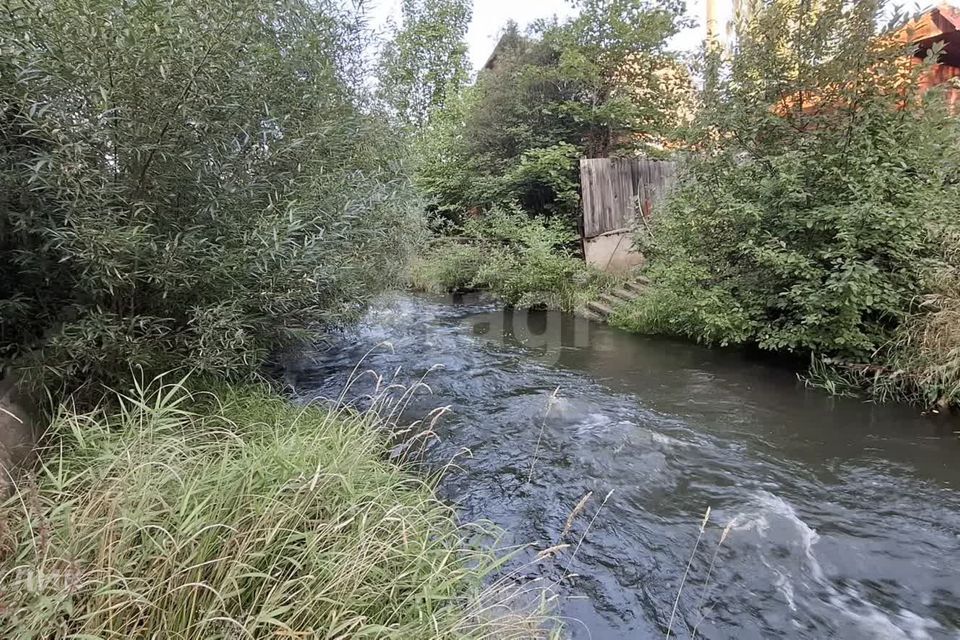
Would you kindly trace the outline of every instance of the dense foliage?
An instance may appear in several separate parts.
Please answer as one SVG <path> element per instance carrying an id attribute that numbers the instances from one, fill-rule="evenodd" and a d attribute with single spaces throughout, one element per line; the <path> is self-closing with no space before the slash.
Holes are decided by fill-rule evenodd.
<path id="1" fill-rule="evenodd" d="M 915 379 L 919 371 L 893 363 L 906 330 L 925 315 L 921 297 L 933 291 L 936 275 L 949 272 L 942 241 L 948 229 L 957 229 L 958 125 L 935 92 L 922 95 L 918 78 L 928 69 L 890 38 L 876 38 L 882 8 L 876 2 L 819 1 L 813 11 L 803 3 L 774 0 L 743 25 L 732 57 L 715 65 L 688 142 L 692 150 L 684 180 L 657 219 L 653 235 L 643 242 L 656 288 L 619 316 L 620 325 L 636 330 L 674 333 L 713 343 L 754 343 L 765 349 L 824 357 L 886 378 Z"/>
<path id="2" fill-rule="evenodd" d="M 465 39 L 472 15 L 471 0 L 404 0 L 401 6 L 402 24 L 394 29 L 393 37 L 385 45 L 381 53 L 382 62 L 379 74 L 379 95 L 402 125 L 413 128 L 415 133 L 426 133 L 423 129 L 435 113 L 446 105 L 448 96 L 456 96 L 468 80 L 469 64 Z"/>
<path id="3" fill-rule="evenodd" d="M 229 0 L 120 2 L 116 0 L 5 0 L 0 21 L 0 126 L 0 356 L 17 360 L 48 382 L 72 390 L 86 382 L 111 382 L 137 365 L 154 372 L 184 365 L 229 376 L 251 371 L 279 344 L 318 322 L 338 321 L 359 300 L 396 279 L 419 223 L 398 148 L 380 116 L 370 111 L 363 93 L 365 69 L 357 65 L 367 44 L 359 22 L 336 2 Z"/>
<path id="4" fill-rule="evenodd" d="M 458 222 L 467 211 L 481 212 L 497 207 L 508 209 L 518 206 L 529 213 L 563 218 L 575 229 L 578 209 L 579 158 L 604 156 L 621 150 L 628 152 L 659 142 L 663 134 L 682 120 L 689 81 L 685 70 L 666 49 L 666 43 L 682 22 L 680 4 L 671 1 L 655 2 L 585 0 L 577 3 L 578 15 L 564 23 L 548 22 L 537 25 L 525 35 L 514 25 L 508 26 L 486 69 L 482 70 L 474 84 L 436 120 L 436 129 L 422 153 L 425 159 L 417 180 L 441 214 Z"/>
<path id="5" fill-rule="evenodd" d="M 485 216 L 468 219 L 456 236 L 440 236 L 414 264 L 412 285 L 419 289 L 439 293 L 481 290 L 489 292 L 509 305 L 527 308 L 538 307 L 574 312 L 619 282 L 616 278 L 587 266 L 582 259 L 573 255 L 569 248 L 575 237 L 561 220 L 531 217 L 520 211 L 508 213 L 496 209 Z"/>

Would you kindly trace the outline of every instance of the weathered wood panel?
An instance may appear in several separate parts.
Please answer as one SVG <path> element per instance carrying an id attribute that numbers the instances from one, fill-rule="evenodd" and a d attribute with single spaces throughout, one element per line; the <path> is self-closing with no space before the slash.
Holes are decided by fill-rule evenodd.
<path id="1" fill-rule="evenodd" d="M 583 225 L 585 238 L 592 238 L 603 234 L 632 228 L 638 220 L 638 215 L 649 216 L 653 208 L 666 194 L 676 179 L 676 164 L 672 162 L 651 160 L 640 158 L 581 159 L 581 182 L 583 202 Z"/>

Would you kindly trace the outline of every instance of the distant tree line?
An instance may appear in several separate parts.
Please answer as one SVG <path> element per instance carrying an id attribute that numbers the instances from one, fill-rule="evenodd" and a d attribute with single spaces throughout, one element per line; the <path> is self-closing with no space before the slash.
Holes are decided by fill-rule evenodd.
<path id="1" fill-rule="evenodd" d="M 476 81 L 433 117 L 430 134 L 424 141 L 417 181 L 441 218 L 458 223 L 464 214 L 497 208 L 560 217 L 575 229 L 579 205 L 579 157 L 603 157 L 615 153 L 658 152 L 667 133 L 679 125 L 691 95 L 690 77 L 676 55 L 667 50 L 667 42 L 685 23 L 680 2 L 578 1 L 576 17 L 563 22 L 541 21 L 524 33 L 514 24 L 507 25 L 495 53 L 495 64 L 480 72 Z"/>

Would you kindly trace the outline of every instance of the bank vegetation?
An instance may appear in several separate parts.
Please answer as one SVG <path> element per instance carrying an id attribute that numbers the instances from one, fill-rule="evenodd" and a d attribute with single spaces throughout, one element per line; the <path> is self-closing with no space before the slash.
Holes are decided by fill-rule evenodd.
<path id="1" fill-rule="evenodd" d="M 742 23 L 731 55 L 708 55 L 700 108 L 685 133 L 685 174 L 675 192 L 655 218 L 652 233 L 641 235 L 640 248 L 648 257 L 653 291 L 619 313 L 616 323 L 632 331 L 677 334 L 709 344 L 742 344 L 812 360 L 811 382 L 843 394 L 865 390 L 875 398 L 907 400 L 931 408 L 945 408 L 960 402 L 960 335 L 956 330 L 958 263 L 958 121 L 947 99 L 950 83 L 929 91 L 923 80 L 932 70 L 943 47 L 920 52 L 894 36 L 883 2 L 824 2 L 808 12 L 803 5 L 777 0 Z"/>
<path id="2" fill-rule="evenodd" d="M 830 391 L 906 401 L 937 411 L 960 402 L 960 361 L 957 238 L 958 154 L 954 79 L 931 89 L 929 81 L 944 51 L 942 44 L 918 50 L 903 27 L 908 18 L 880 0 L 864 2 L 772 0 L 755 4 L 733 20 L 729 47 L 712 43 L 690 61 L 671 53 L 666 41 L 686 22 L 679 8 L 670 3 L 582 2 L 578 19 L 538 24 L 525 33 L 509 27 L 486 70 L 439 113 L 415 177 L 443 236 L 474 236 L 482 225 L 503 228 L 503 211 L 521 212 L 530 222 L 514 222 L 512 262 L 499 260 L 496 248 L 479 250 L 449 240 L 436 244 L 418 278 L 435 288 L 484 287 L 514 304 L 534 303 L 536 296 L 515 294 L 517 281 L 549 287 L 538 298 L 568 301 L 559 308 L 576 309 L 569 283 L 600 283 L 580 287 L 586 298 L 604 292 L 603 276 L 583 276 L 584 268 L 557 271 L 560 256 L 580 258 L 577 244 L 554 243 L 553 260 L 523 260 L 526 229 L 536 220 L 558 221 L 575 235 L 580 211 L 578 158 L 629 155 L 674 159 L 683 168 L 673 194 L 636 230 L 638 250 L 647 256 L 646 275 L 654 283 L 647 295 L 614 311 L 613 323 L 632 332 L 680 336 L 710 345 L 736 345 L 775 352 L 810 369 L 805 380 Z"/>
<path id="3" fill-rule="evenodd" d="M 457 524 L 452 509 L 438 501 L 428 480 L 417 479 L 388 456 L 396 444 L 410 443 L 409 451 L 419 451 L 424 424 L 390 432 L 396 408 L 384 394 L 365 412 L 294 406 L 267 387 L 194 384 L 162 379 L 140 383 L 100 409 L 83 412 L 63 408 L 53 417 L 39 469 L 21 482 L 17 497 L 0 507 L 0 572 L 4 584 L 0 633 L 6 638 L 206 638 L 328 637 L 421 639 L 548 638 L 543 613 L 549 604 L 539 591 L 487 580 L 501 565 L 496 554 L 466 546 L 463 539 L 493 533 Z"/>

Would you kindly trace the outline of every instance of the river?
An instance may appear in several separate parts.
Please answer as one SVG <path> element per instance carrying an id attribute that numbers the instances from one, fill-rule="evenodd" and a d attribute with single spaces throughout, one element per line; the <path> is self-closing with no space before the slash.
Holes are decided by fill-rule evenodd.
<path id="1" fill-rule="evenodd" d="M 731 638 L 873 639 L 960 638 L 960 443 L 955 422 L 925 418 L 909 407 L 878 406 L 806 389 L 790 369 L 755 355 L 630 334 L 562 314 L 507 312 L 483 302 L 395 294 L 376 303 L 362 323 L 335 337 L 327 347 L 299 357 L 288 369 L 287 377 L 302 398 L 336 397 L 359 360 L 368 353 L 362 367 L 409 384 L 425 374 L 432 393 L 418 393 L 409 411 L 422 415 L 439 405 L 451 408 L 437 426 L 439 440 L 426 455 L 435 466 L 458 461 L 441 484 L 442 497 L 455 503 L 464 520 L 488 519 L 505 530 L 504 545 L 533 543 L 533 549 L 517 559 L 517 580 L 561 580 L 561 609 L 570 637 L 593 640 L 663 638 L 690 555 L 697 547 L 672 627 L 676 637 Z M 573 507 L 589 492 L 593 494 L 563 540 L 572 545 L 556 562 L 525 565 L 535 552 L 559 541 Z M 712 511 L 698 548 L 697 540 L 707 507 Z M 369 392 L 361 381 L 349 393 Z M 582 545 L 570 562 L 573 547 L 582 538 Z"/>

